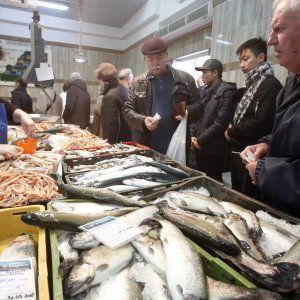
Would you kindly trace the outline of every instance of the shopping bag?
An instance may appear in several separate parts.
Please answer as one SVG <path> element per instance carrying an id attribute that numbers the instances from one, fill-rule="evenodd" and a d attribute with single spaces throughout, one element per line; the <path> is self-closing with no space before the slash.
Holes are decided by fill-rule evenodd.
<path id="1" fill-rule="evenodd" d="M 184 165 L 186 165 L 186 142 L 187 122 L 187 116 L 183 117 L 173 135 L 169 145 L 167 151 L 166 155 L 170 158 Z"/>
<path id="2" fill-rule="evenodd" d="M 3 103 L 0 103 L 0 144 L 7 144 L 7 118 L 5 106 Z"/>

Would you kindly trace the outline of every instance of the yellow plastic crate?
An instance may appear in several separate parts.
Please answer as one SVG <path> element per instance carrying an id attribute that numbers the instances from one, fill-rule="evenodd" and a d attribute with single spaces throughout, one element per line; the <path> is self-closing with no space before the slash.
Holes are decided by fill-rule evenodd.
<path id="1" fill-rule="evenodd" d="M 0 253 L 18 236 L 22 234 L 31 234 L 38 244 L 38 295 L 40 300 L 50 300 L 49 294 L 48 277 L 47 265 L 46 242 L 45 230 L 38 227 L 28 225 L 22 222 L 20 216 L 25 213 L 30 212 L 36 212 L 45 210 L 44 206 L 40 205 L 33 205 L 27 206 L 14 208 L 2 209 L 0 211 L 1 227 L 0 232 Z"/>

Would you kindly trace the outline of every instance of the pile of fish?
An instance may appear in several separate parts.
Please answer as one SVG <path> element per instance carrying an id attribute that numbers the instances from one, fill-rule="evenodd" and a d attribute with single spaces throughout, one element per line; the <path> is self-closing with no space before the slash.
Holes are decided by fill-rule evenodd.
<path id="1" fill-rule="evenodd" d="M 75 185 L 100 188 L 106 188 L 115 192 L 126 192 L 144 188 L 155 187 L 167 183 L 179 181 L 189 177 L 189 174 L 182 170 L 164 163 L 155 161 L 152 158 L 145 156 L 133 154 L 122 158 L 115 158 L 103 160 L 98 162 L 93 165 L 82 165 L 73 167 L 72 171 L 80 172 L 85 171 L 85 173 L 69 176 L 69 178 Z"/>
<path id="2" fill-rule="evenodd" d="M 182 190 L 167 192 L 162 198 L 158 199 L 152 203 L 157 205 L 161 208 L 161 212 L 164 217 L 186 233 L 196 239 L 200 246 L 207 247 L 233 263 L 250 276 L 256 282 L 261 284 L 270 289 L 282 292 L 290 292 L 300 287 L 300 237 L 293 234 L 275 225 L 264 221 L 260 221 L 254 213 L 234 203 L 223 201 L 219 201 L 209 196 L 200 194 L 194 191 L 188 191 Z M 271 253 L 267 250 L 270 248 L 276 251 Z M 283 252 L 285 255 L 280 258 Z M 273 244 L 271 247 L 267 244 Z"/>
<path id="3" fill-rule="evenodd" d="M 60 198 L 61 196 L 58 191 L 58 187 L 56 181 L 49 176 L 42 173 L 29 171 L 23 171 L 21 172 L 5 172 L 0 174 L 0 208 L 5 208 L 19 206 L 23 206 L 34 203 L 47 200 Z"/>
<path id="4" fill-rule="evenodd" d="M 206 276 L 201 258 L 191 244 L 176 226 L 166 220 L 154 216 L 159 212 L 157 206 L 147 206 L 130 212 L 118 218 L 134 226 L 138 227 L 144 232 L 131 242 L 117 249 L 113 250 L 103 245 L 87 232 L 57 231 L 57 239 L 61 262 L 59 269 L 63 279 L 63 287 L 65 299 L 83 299 L 87 300 L 100 299 L 144 299 L 148 300 L 169 299 L 283 299 L 280 295 L 274 292 L 260 289 L 247 289 L 220 282 Z M 53 213 L 73 214 L 73 221 L 84 216 L 91 217 L 96 214 L 111 212 L 121 209 L 120 205 L 104 204 L 89 202 L 66 202 L 54 201 L 52 205 Z M 53 216 L 49 214 L 48 225 L 53 221 Z M 53 227 L 57 228 L 58 223 Z"/>

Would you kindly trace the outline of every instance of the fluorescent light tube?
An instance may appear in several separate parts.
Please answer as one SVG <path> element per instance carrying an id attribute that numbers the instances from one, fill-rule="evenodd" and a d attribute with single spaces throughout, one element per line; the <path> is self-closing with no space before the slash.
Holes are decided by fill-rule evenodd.
<path id="1" fill-rule="evenodd" d="M 39 6 L 53 9 L 62 10 L 64 11 L 69 9 L 69 7 L 68 6 L 56 3 L 47 2 L 43 1 L 39 1 L 39 0 L 37 2 L 37 6 Z"/>

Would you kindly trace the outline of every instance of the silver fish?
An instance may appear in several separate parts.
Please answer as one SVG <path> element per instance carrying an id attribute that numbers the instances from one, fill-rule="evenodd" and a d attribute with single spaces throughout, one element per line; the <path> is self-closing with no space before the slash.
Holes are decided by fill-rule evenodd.
<path id="1" fill-rule="evenodd" d="M 248 229 L 246 224 L 244 220 L 239 215 L 235 214 L 229 214 L 227 218 L 224 220 L 224 224 L 230 229 L 234 236 L 238 239 L 243 250 L 251 256 L 257 260 L 264 261 L 264 258 L 262 254 L 253 241 L 248 235 Z"/>
<path id="2" fill-rule="evenodd" d="M 207 291 L 205 274 L 200 257 L 192 246 L 178 228 L 169 222 L 164 220 L 158 220 L 162 226 L 160 237 L 163 243 L 163 247 L 166 257 L 166 272 L 168 285 L 173 299 L 175 300 L 188 299 L 207 299 L 208 296 Z"/>
<path id="3" fill-rule="evenodd" d="M 97 200 L 100 202 L 107 202 L 125 206 L 137 206 L 142 207 L 148 205 L 145 203 L 143 203 L 139 201 L 133 200 L 132 199 L 127 197 L 113 192 L 106 189 L 80 186 L 76 186 L 69 184 L 59 184 L 60 189 L 61 189 L 66 192 L 70 195 L 77 197 L 83 198 L 87 198 Z"/>
<path id="4" fill-rule="evenodd" d="M 57 240 L 57 244 L 60 257 L 62 262 L 61 263 L 59 267 L 59 269 L 62 275 L 62 277 L 65 277 L 70 269 L 76 264 L 79 259 L 79 255 L 77 250 L 73 249 L 69 244 L 69 241 L 72 235 L 72 233 L 67 233 L 63 232 L 65 233 L 58 234 Z"/>
<path id="5" fill-rule="evenodd" d="M 123 184 L 130 186 L 133 186 L 141 188 L 155 187 L 156 186 L 161 185 L 161 183 L 148 180 L 136 178 L 133 178 L 129 179 L 123 180 Z"/>
<path id="6" fill-rule="evenodd" d="M 155 272 L 151 265 L 144 262 L 135 262 L 130 270 L 129 277 L 136 282 L 143 283 L 143 290 L 142 292 L 143 300 L 170 300 L 172 299 L 170 294 L 166 280 Z"/>
<path id="7" fill-rule="evenodd" d="M 129 192 L 132 191 L 137 190 L 137 187 L 136 186 L 128 185 L 113 185 L 111 186 L 105 187 L 105 189 L 107 189 L 117 193 Z"/>
<path id="8" fill-rule="evenodd" d="M 135 240 L 131 241 L 132 244 L 137 251 L 142 255 L 145 260 L 155 268 L 155 270 L 161 274 L 165 275 L 166 269 L 166 263 L 165 254 L 162 245 L 161 241 L 162 240 L 151 237 L 147 234 L 140 234 Z M 139 227 L 142 229 L 143 227 L 144 226 Z"/>
<path id="9" fill-rule="evenodd" d="M 230 284 L 215 280 L 209 277 L 207 277 L 208 288 L 209 292 L 209 300 L 224 300 L 228 299 L 233 300 L 283 300 L 283 297 L 277 293 L 268 290 L 252 288 L 244 288 Z"/>
<path id="10" fill-rule="evenodd" d="M 262 230 L 259 224 L 259 223 L 258 219 L 254 213 L 236 204 L 229 202 L 222 201 L 221 203 L 227 213 L 234 213 L 239 215 L 246 221 L 248 228 L 249 232 L 249 236 L 255 240 L 257 240 L 262 234 Z"/>
<path id="11" fill-rule="evenodd" d="M 79 233 L 75 233 L 70 237 L 69 244 L 72 248 L 80 250 L 89 250 L 96 247 L 100 245 L 101 242 L 98 240 L 91 234 L 87 232 L 77 232 Z"/>
<path id="12" fill-rule="evenodd" d="M 129 278 L 129 268 L 125 268 L 117 274 L 112 276 L 106 280 L 101 283 L 101 285 L 96 286 L 91 289 L 84 298 L 84 300 L 99 300 L 97 299 L 106 300 L 118 299 L 121 300 L 143 300 L 141 289 L 137 283 L 133 281 Z"/>
<path id="13" fill-rule="evenodd" d="M 64 290 L 66 295 L 70 296 L 74 296 L 83 292 L 91 287 L 100 283 L 106 280 L 110 277 L 116 274 L 125 267 L 129 264 L 133 257 L 134 251 L 133 247 L 129 243 L 117 249 L 113 250 L 103 245 L 92 249 L 83 254 L 81 263 L 73 267 L 70 273 L 66 279 L 64 283 Z"/>
<path id="14" fill-rule="evenodd" d="M 180 191 L 178 192 L 174 191 L 166 193 L 164 197 L 168 198 L 178 206 L 185 209 L 198 211 L 201 212 L 212 215 L 224 217 L 226 216 L 226 212 L 220 203 L 215 199 L 198 193 L 192 192 Z"/>

